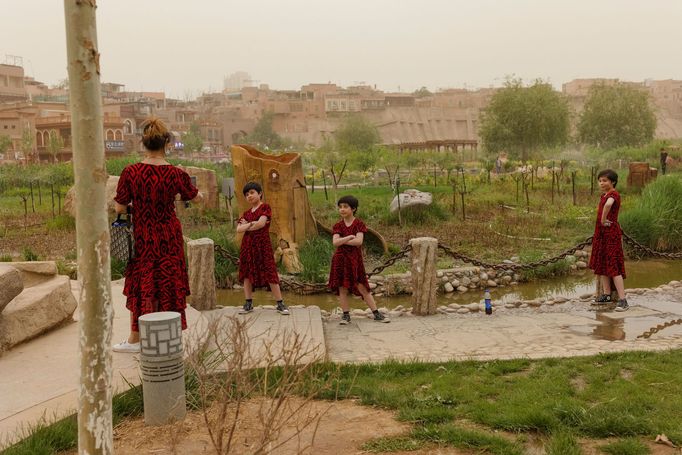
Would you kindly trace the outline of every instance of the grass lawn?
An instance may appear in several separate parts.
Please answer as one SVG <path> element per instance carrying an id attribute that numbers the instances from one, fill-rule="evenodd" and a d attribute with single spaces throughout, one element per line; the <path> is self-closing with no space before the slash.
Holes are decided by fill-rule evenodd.
<path id="1" fill-rule="evenodd" d="M 548 454 L 581 454 L 579 441 L 591 443 L 604 453 L 625 455 L 649 453 L 645 443 L 663 432 L 676 444 L 682 442 L 682 350 L 654 353 L 634 352 L 565 359 L 448 362 L 444 363 L 386 362 L 381 364 L 347 365 L 322 364 L 317 366 L 310 381 L 323 381 L 331 377 L 331 385 L 318 399 L 359 399 L 360 404 L 394 410 L 398 420 L 409 422 L 413 429 L 396 437 L 375 439 L 365 444 L 364 449 L 370 452 L 402 451 L 437 446 L 449 446 L 470 450 L 474 453 L 507 454 L 523 454 L 531 444 L 542 445 Z M 70 417 L 50 427 L 42 427 L 23 442 L 5 451 L 3 455 L 50 454 L 76 446 L 76 421 Z M 141 413 L 141 397 L 138 389 L 115 398 L 114 420 Z"/>

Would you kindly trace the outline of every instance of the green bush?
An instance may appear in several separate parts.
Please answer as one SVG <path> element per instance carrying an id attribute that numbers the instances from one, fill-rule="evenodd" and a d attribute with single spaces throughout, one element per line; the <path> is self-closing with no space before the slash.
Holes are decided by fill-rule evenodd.
<path id="1" fill-rule="evenodd" d="M 2 254 L 4 255 L 0 255 L 0 262 L 12 262 L 13 260 L 12 256 L 8 254 Z"/>
<path id="2" fill-rule="evenodd" d="M 124 277 L 125 273 L 126 265 L 127 264 L 112 256 L 111 259 L 111 280 L 118 280 Z"/>
<path id="3" fill-rule="evenodd" d="M 682 247 L 682 181 L 678 176 L 660 176 L 644 189 L 641 197 L 635 207 L 622 213 L 619 220 L 623 231 L 630 235 L 641 243 L 660 251 L 679 251 Z"/>
<path id="4" fill-rule="evenodd" d="M 37 261 L 39 260 L 39 256 L 29 247 L 25 247 L 22 251 L 22 254 L 24 261 Z"/>
<path id="5" fill-rule="evenodd" d="M 75 220 L 73 216 L 67 215 L 59 215 L 54 218 L 47 221 L 46 225 L 47 229 L 51 231 L 58 230 L 75 230 Z"/>
<path id="6" fill-rule="evenodd" d="M 420 225 L 447 220 L 449 216 L 449 214 L 441 205 L 434 201 L 431 205 L 422 207 L 415 207 L 408 209 L 402 209 L 400 214 L 403 223 L 409 225 Z M 385 217 L 387 224 L 398 224 L 399 220 L 397 211 L 392 213 L 388 213 Z"/>
<path id="7" fill-rule="evenodd" d="M 326 282 L 329 275 L 329 268 L 334 248 L 332 244 L 329 240 L 322 237 L 315 237 L 306 241 L 301 247 L 299 251 L 299 256 L 303 270 L 300 277 L 305 281 L 319 283 Z"/>

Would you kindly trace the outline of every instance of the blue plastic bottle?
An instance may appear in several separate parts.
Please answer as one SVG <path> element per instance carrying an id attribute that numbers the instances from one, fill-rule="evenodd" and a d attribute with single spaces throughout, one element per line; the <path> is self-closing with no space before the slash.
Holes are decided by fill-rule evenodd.
<path id="1" fill-rule="evenodd" d="M 489 290 L 486 289 L 484 295 L 485 309 L 485 313 L 488 315 L 492 314 L 492 309 L 491 296 Z"/>

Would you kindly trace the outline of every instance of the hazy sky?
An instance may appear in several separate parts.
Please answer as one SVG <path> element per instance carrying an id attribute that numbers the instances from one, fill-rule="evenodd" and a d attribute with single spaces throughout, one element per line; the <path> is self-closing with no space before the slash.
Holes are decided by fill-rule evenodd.
<path id="1" fill-rule="evenodd" d="M 123 83 L 130 90 L 163 91 L 175 98 L 222 89 L 223 76 L 239 70 L 248 71 L 254 79 L 278 89 L 296 89 L 308 82 L 333 82 L 344 86 L 364 82 L 387 91 L 411 91 L 424 85 L 433 90 L 446 87 L 484 87 L 501 84 L 506 75 L 549 79 L 555 86 L 578 77 L 615 77 L 627 80 L 682 78 L 682 0 L 318 0 L 100 0 L 97 19 L 103 81 Z M 5 61 L 5 54 L 23 56 L 26 74 L 51 85 L 66 77 L 66 59 L 63 2 L 58 0 L 0 0 L 0 63 Z"/>

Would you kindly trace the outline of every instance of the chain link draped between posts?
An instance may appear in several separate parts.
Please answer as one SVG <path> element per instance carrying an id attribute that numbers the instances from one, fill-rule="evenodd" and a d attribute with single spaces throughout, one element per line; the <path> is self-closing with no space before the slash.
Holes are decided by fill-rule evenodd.
<path id="1" fill-rule="evenodd" d="M 378 266 L 368 273 L 366 272 L 367 278 L 380 273 L 385 269 L 395 264 L 399 260 L 406 257 L 412 251 L 412 246 L 408 243 L 397 253 L 393 255 L 385 261 L 384 261 L 382 265 Z"/>
<path id="2" fill-rule="evenodd" d="M 660 252 L 652 249 L 638 242 L 633 238 L 624 232 L 622 233 L 625 243 L 627 244 L 632 248 L 636 250 L 641 251 L 650 256 L 652 256 L 667 259 L 682 259 L 682 252 L 672 253 Z"/>
<path id="3" fill-rule="evenodd" d="M 648 339 L 654 334 L 666 328 L 676 325 L 682 325 L 682 318 L 678 319 L 672 320 L 656 326 L 642 333 L 642 334 L 636 337 L 639 339 Z"/>
<path id="4" fill-rule="evenodd" d="M 484 268 L 496 270 L 530 270 L 539 267 L 545 266 L 565 258 L 566 256 L 574 254 L 576 251 L 581 250 L 592 243 L 592 236 L 584 241 L 569 249 L 551 258 L 541 260 L 525 264 L 508 263 L 492 264 L 477 260 L 452 250 L 450 247 L 439 242 L 438 247 L 448 255 L 454 258 L 473 265 Z"/>
<path id="5" fill-rule="evenodd" d="M 557 262 L 592 244 L 593 237 L 588 237 L 583 241 L 568 249 L 550 258 L 524 264 L 508 263 L 491 264 L 465 255 L 454 250 L 449 246 L 439 242 L 437 247 L 450 257 L 472 265 L 487 269 L 492 269 L 498 271 L 510 270 L 515 271 L 530 270 Z M 300 294 L 309 294 L 327 291 L 327 284 L 319 283 L 304 282 L 294 278 L 282 278 L 281 283 L 289 289 Z M 651 256 L 667 259 L 682 259 L 682 253 L 668 253 L 656 251 L 638 242 L 623 231 L 624 242 L 634 249 Z M 413 247 L 408 243 L 398 252 L 387 259 L 381 264 L 366 274 L 368 278 L 381 273 L 387 268 L 392 266 L 398 261 L 408 256 Z M 214 245 L 214 251 L 221 257 L 228 260 L 238 267 L 239 257 L 219 245 Z"/>

